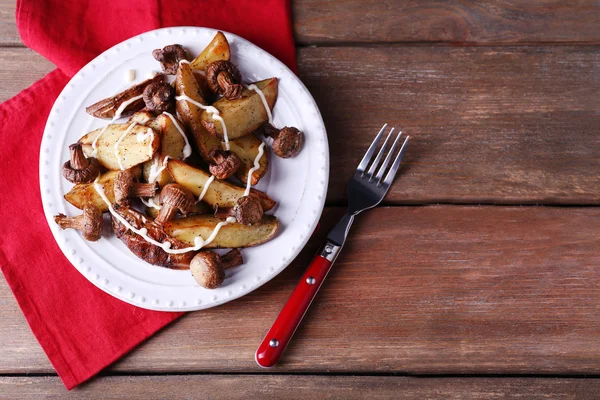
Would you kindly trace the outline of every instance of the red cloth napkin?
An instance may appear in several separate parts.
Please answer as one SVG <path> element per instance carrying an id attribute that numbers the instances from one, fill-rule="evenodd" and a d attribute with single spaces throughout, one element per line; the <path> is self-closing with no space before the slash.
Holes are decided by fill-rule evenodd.
<path id="1" fill-rule="evenodd" d="M 183 0 L 178 1 L 142 0 L 137 1 L 73 0 L 20 0 L 17 5 L 16 20 L 23 42 L 53 62 L 58 68 L 13 98 L 0 105 L 0 152 L 2 163 L 0 174 L 3 189 L 0 193 L 0 218 L 7 232 L 0 237 L 0 266 L 32 330 L 67 388 L 72 388 L 96 374 L 181 314 L 150 311 L 133 306 L 109 296 L 86 280 L 65 258 L 54 241 L 43 214 L 39 190 L 38 162 L 40 143 L 47 117 L 56 98 L 71 76 L 102 51 L 130 37 L 152 29 L 171 26 L 204 26 L 233 32 L 249 40 L 273 54 L 295 69 L 295 51 L 292 33 L 289 2 L 285 0 L 207 0 L 203 1 Z"/>

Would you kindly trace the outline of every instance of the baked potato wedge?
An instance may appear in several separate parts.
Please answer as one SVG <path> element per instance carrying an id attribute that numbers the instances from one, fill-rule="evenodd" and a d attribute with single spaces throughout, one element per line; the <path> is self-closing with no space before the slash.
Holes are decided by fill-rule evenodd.
<path id="1" fill-rule="evenodd" d="M 108 212 L 108 207 L 94 187 L 94 182 L 90 183 L 81 183 L 74 186 L 64 197 L 68 202 L 77 208 L 82 210 L 86 204 L 91 203 L 96 207 L 103 212 Z M 98 182 L 100 184 L 104 187 L 104 192 L 111 203 L 115 203 L 114 190 L 114 181 L 119 171 L 107 171 L 99 177 Z M 141 174 L 141 169 L 135 166 L 132 170 L 138 179 Z"/>
<path id="2" fill-rule="evenodd" d="M 176 101 L 176 109 L 178 117 L 193 135 L 194 141 L 203 159 L 208 161 L 208 155 L 212 150 L 221 146 L 219 139 L 209 134 L 200 123 L 200 118 L 203 110 L 189 101 L 184 100 Z M 188 64 L 182 63 L 179 68 L 176 76 L 175 87 L 177 96 L 181 96 L 185 95 L 197 102 L 203 105 L 207 103 L 200 87 L 193 72 Z"/>
<path id="3" fill-rule="evenodd" d="M 263 243 L 274 237 L 277 232 L 279 225 L 278 220 L 273 216 L 265 215 L 260 222 L 251 226 L 237 223 L 229 224 L 221 227 L 214 240 L 203 248 L 237 248 L 253 246 Z M 164 232 L 171 237 L 179 241 L 187 244 L 193 246 L 195 237 L 200 236 L 205 239 L 209 237 L 218 223 L 224 220 L 210 215 L 196 215 L 166 222 L 163 226 Z"/>
<path id="4" fill-rule="evenodd" d="M 190 65 L 192 69 L 204 71 L 207 65 L 215 61 L 225 60 L 226 61 L 230 60 L 230 47 L 228 41 L 223 33 L 219 31 L 205 49 L 192 61 Z"/>
<path id="5" fill-rule="evenodd" d="M 211 175 L 204 171 L 193 167 L 181 161 L 175 160 L 169 160 L 167 163 L 167 168 L 175 181 L 189 190 L 196 196 L 199 196 Z M 226 181 L 221 181 L 215 179 L 208 188 L 202 200 L 203 201 L 213 206 L 217 205 L 220 207 L 232 207 L 236 205 L 239 198 L 243 196 L 244 192 L 244 188 L 232 184 Z M 266 194 L 252 188 L 251 195 L 258 197 L 264 211 L 268 211 L 275 206 L 275 201 Z"/>
<path id="6" fill-rule="evenodd" d="M 128 119 L 127 123 L 130 124 L 134 122 L 135 122 L 141 125 L 145 125 L 147 126 L 155 119 L 155 115 L 151 112 L 146 109 L 142 109 L 134 114 Z"/>
<path id="7" fill-rule="evenodd" d="M 222 98 L 211 105 L 219 111 L 219 115 L 223 120 L 226 127 L 229 140 L 233 140 L 248 135 L 260 127 L 264 122 L 268 121 L 268 115 L 259 93 L 255 91 L 244 88 L 241 99 L 229 100 Z M 263 93 L 267 103 L 272 111 L 276 101 L 278 92 L 278 78 L 271 78 L 254 83 Z M 209 132 L 221 139 L 223 138 L 223 129 L 221 121 L 214 118 L 212 113 L 203 110 L 201 117 L 201 123 Z"/>
<path id="8" fill-rule="evenodd" d="M 241 164 L 235 175 L 241 182 L 246 183 L 249 170 L 254 167 L 254 161 L 258 153 L 258 149 L 262 142 L 254 133 L 229 142 L 230 144 L 230 150 L 240 158 Z M 259 170 L 253 171 L 251 181 L 252 185 L 256 185 L 259 181 L 267 172 L 269 159 L 268 154 L 268 147 L 264 146 L 264 155 L 259 160 Z"/>
<path id="9" fill-rule="evenodd" d="M 151 128 L 138 124 L 131 126 L 131 124 L 109 124 L 96 143 L 97 149 L 96 157 L 101 165 L 110 170 L 114 170 L 127 169 L 150 160 L 159 148 L 160 142 L 160 136 Z M 99 128 L 85 135 L 79 140 L 83 145 L 83 150 L 87 157 L 93 156 L 93 150 L 92 145 L 94 141 L 101 133 L 104 128 Z M 118 157 L 115 148 L 116 143 L 119 142 L 118 150 Z"/>
<path id="10" fill-rule="evenodd" d="M 87 113 L 95 117 L 103 119 L 112 119 L 115 115 L 121 104 L 135 97 L 142 95 L 145 87 L 152 83 L 159 82 L 163 82 L 165 77 L 163 74 L 159 74 L 154 77 L 137 84 L 122 92 L 114 96 L 102 100 L 86 108 Z M 121 116 L 128 116 L 145 107 L 144 99 L 140 98 L 130 104 L 121 112 Z"/>

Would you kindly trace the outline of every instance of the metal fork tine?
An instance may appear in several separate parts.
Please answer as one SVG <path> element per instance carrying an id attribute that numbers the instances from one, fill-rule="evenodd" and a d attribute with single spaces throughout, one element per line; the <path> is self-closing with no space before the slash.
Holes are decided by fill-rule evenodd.
<path id="1" fill-rule="evenodd" d="M 379 180 L 378 184 L 381 183 L 382 178 L 384 173 L 388 166 L 392 158 L 398 142 L 400 138 L 402 135 L 402 131 L 400 131 L 397 136 L 393 143 L 392 147 L 388 153 L 381 167 L 377 173 L 376 178 L 378 180 Z"/>
<path id="2" fill-rule="evenodd" d="M 372 164 L 367 173 L 367 175 L 371 180 L 379 163 L 384 153 L 390 138 L 393 133 L 395 128 L 393 127 L 392 127 L 381 148 Z"/>
<path id="3" fill-rule="evenodd" d="M 390 186 L 398 170 L 405 151 L 408 142 L 411 136 L 407 136 L 403 143 L 401 148 L 398 154 L 395 159 L 393 164 L 383 183 Z"/>
<path id="4" fill-rule="evenodd" d="M 357 171 L 361 172 L 363 174 L 368 164 L 374 153 L 378 143 L 381 137 L 387 126 L 387 123 L 385 123 L 371 144 L 360 163 L 357 169 Z"/>

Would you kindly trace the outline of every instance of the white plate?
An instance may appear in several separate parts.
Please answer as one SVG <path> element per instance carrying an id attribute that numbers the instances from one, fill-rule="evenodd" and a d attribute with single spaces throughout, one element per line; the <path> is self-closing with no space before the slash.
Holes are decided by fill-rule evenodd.
<path id="1" fill-rule="evenodd" d="M 232 47 L 232 60 L 241 70 L 245 82 L 275 77 L 279 77 L 279 95 L 274 111 L 275 126 L 295 126 L 306 134 L 303 150 L 295 158 L 284 160 L 271 155 L 269 171 L 255 187 L 266 192 L 279 203 L 273 211 L 280 221 L 280 231 L 274 239 L 264 244 L 243 250 L 245 264 L 228 272 L 223 286 L 213 291 L 198 287 L 189 271 L 176 271 L 148 264 L 136 257 L 108 230 L 100 241 L 93 243 L 85 241 L 79 233 L 73 230 L 60 230 L 52 218 L 57 214 L 76 215 L 81 212 L 66 202 L 62 196 L 73 187 L 61 176 L 61 166 L 69 157 L 68 146 L 89 131 L 102 126 L 107 122 L 90 117 L 84 108 L 129 86 L 125 79 L 126 71 L 133 69 L 137 72 L 136 83 L 146 79 L 152 71 L 160 71 L 160 66 L 151 55 L 151 50 L 175 43 L 185 46 L 191 55 L 196 55 L 209 43 L 217 30 L 193 27 L 176 27 L 156 30 L 139 35 L 117 45 L 103 53 L 79 71 L 67 85 L 54 104 L 48 119 L 40 149 L 40 184 L 44 211 L 52 232 L 61 250 L 73 265 L 91 282 L 106 292 L 122 300 L 143 308 L 166 311 L 190 311 L 213 307 L 247 294 L 279 274 L 296 256 L 306 243 L 316 226 L 324 205 L 329 173 L 329 154 L 325 128 L 319 111 L 312 97 L 304 85 L 285 65 L 263 50 L 236 35 L 225 33 Z"/>

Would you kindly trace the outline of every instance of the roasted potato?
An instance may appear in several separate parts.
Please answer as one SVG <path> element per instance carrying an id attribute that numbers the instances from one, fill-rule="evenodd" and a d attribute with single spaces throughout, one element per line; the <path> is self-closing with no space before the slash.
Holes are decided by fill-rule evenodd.
<path id="1" fill-rule="evenodd" d="M 192 61 L 190 65 L 192 69 L 204 71 L 207 65 L 215 61 L 225 60 L 226 61 L 230 60 L 230 47 L 228 41 L 223 33 L 219 31 L 205 49 Z"/>
<path id="2" fill-rule="evenodd" d="M 181 161 L 173 160 L 169 160 L 167 164 L 167 168 L 175 181 L 189 190 L 196 196 L 199 196 L 211 175 L 204 171 L 193 167 Z M 220 181 L 215 179 L 210 185 L 202 201 L 203 201 L 213 206 L 217 205 L 220 207 L 232 207 L 236 205 L 238 200 L 244 193 L 244 188 L 234 185 L 226 181 Z M 275 201 L 264 193 L 252 188 L 251 194 L 258 197 L 265 212 L 274 207 Z"/>
<path id="3" fill-rule="evenodd" d="M 273 216 L 265 215 L 260 222 L 251 226 L 235 223 L 229 224 L 221 227 L 219 232 L 213 241 L 203 248 L 236 248 L 254 246 L 265 242 L 274 237 L 277 232 L 279 225 L 278 220 Z M 211 235 L 217 223 L 224 221 L 211 215 L 197 215 L 184 218 L 177 219 L 166 222 L 163 226 L 165 233 L 171 237 L 189 245 L 193 246 L 195 237 L 200 236 L 205 239 Z"/>
<path id="4" fill-rule="evenodd" d="M 164 81 L 165 75 L 159 74 L 154 77 L 137 84 L 122 92 L 114 96 L 102 100 L 86 108 L 87 113 L 95 117 L 103 119 L 112 119 L 115 115 L 121 104 L 137 96 L 141 96 L 146 86 L 152 83 Z M 127 106 L 120 116 L 128 116 L 141 109 L 145 106 L 144 100 L 140 98 Z"/>
<path id="5" fill-rule="evenodd" d="M 254 161 L 258 153 L 258 149 L 262 142 L 260 139 L 253 134 L 251 134 L 229 142 L 230 144 L 230 150 L 240 158 L 241 164 L 235 175 L 241 182 L 246 183 L 249 170 L 254 167 Z M 252 173 L 251 184 L 254 185 L 258 183 L 260 179 L 265 175 L 268 169 L 268 147 L 265 146 L 263 155 L 259 161 L 260 168 Z"/>
<path id="6" fill-rule="evenodd" d="M 179 118 L 193 135 L 197 147 L 203 159 L 208 160 L 208 155 L 214 148 L 220 148 L 220 140 L 208 133 L 200 123 L 200 118 L 203 110 L 190 102 L 182 100 L 176 102 L 176 110 Z M 184 63 L 180 65 L 176 76 L 175 85 L 177 96 L 187 95 L 188 97 L 201 104 L 207 104 L 196 78 L 189 65 Z"/>
<path id="7" fill-rule="evenodd" d="M 155 115 L 151 112 L 146 109 L 142 109 L 134 114 L 128 119 L 127 123 L 130 124 L 134 122 L 135 122 L 141 125 L 145 125 L 147 126 L 155 119 Z"/>
<path id="8" fill-rule="evenodd" d="M 91 203 L 103 212 L 108 212 L 108 207 L 94 187 L 94 183 L 76 184 L 64 197 L 68 202 L 79 209 L 83 209 L 86 204 Z M 105 194 L 112 204 L 115 202 L 114 193 L 114 181 L 119 171 L 108 171 L 101 175 L 98 181 L 99 184 L 103 185 Z M 141 174 L 141 171 L 139 167 L 134 167 L 132 170 L 138 179 Z"/>
<path id="9" fill-rule="evenodd" d="M 160 144 L 160 135 L 156 133 L 153 129 L 142 125 L 136 125 L 131 128 L 127 134 L 121 139 L 124 133 L 130 128 L 131 124 L 110 124 L 96 143 L 97 147 L 97 155 L 95 155 L 101 165 L 110 170 L 114 170 L 127 169 L 152 159 Z M 93 150 L 92 145 L 97 136 L 102 132 L 103 128 L 99 128 L 85 135 L 79 140 L 83 145 L 83 150 L 87 157 L 93 156 Z M 115 151 L 115 145 L 120 139 L 119 148 L 119 152 L 120 166 Z M 149 129 L 153 134 L 147 135 Z"/>
<path id="10" fill-rule="evenodd" d="M 260 127 L 264 122 L 268 121 L 268 115 L 259 93 L 255 91 L 244 88 L 241 99 L 229 100 L 222 98 L 212 104 L 219 112 L 226 126 L 229 140 L 233 140 L 248 135 Z M 276 102 L 278 91 L 278 82 L 277 78 L 272 78 L 253 83 L 260 89 L 261 89 L 270 108 L 272 110 Z M 223 139 L 223 129 L 221 121 L 213 117 L 214 114 L 204 110 L 201 115 L 201 121 L 202 125 L 219 138 Z"/>

